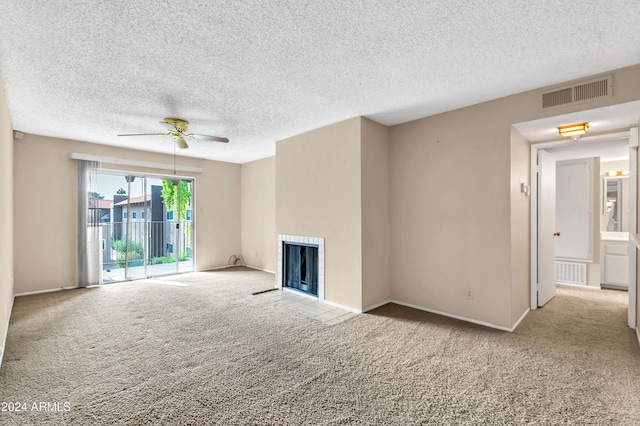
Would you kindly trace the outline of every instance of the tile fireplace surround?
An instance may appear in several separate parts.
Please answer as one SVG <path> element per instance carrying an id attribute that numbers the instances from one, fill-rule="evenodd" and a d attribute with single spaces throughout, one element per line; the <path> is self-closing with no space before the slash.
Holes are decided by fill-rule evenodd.
<path id="1" fill-rule="evenodd" d="M 285 234 L 278 234 L 278 259 L 277 282 L 278 288 L 285 291 L 293 291 L 304 296 L 316 299 L 319 301 L 324 301 L 324 253 L 324 237 L 319 237 L 301 236 Z M 318 297 L 308 295 L 283 287 L 283 243 L 296 244 L 296 243 L 318 245 Z"/>

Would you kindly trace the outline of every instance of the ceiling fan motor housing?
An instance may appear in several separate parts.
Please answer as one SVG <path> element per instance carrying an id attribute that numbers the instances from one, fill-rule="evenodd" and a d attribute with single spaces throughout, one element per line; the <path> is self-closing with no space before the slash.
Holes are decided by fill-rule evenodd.
<path id="1" fill-rule="evenodd" d="M 188 126 L 188 122 L 184 120 L 175 118 L 165 118 L 163 121 L 166 123 L 172 125 L 179 133 L 185 132 Z"/>

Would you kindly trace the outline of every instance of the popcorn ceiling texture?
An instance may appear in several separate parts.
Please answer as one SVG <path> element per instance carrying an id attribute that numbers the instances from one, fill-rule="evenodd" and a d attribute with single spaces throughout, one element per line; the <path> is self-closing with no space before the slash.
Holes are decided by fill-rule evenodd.
<path id="1" fill-rule="evenodd" d="M 4 78 L 13 127 L 24 132 L 167 153 L 174 152 L 171 138 L 148 137 L 136 139 L 115 137 L 117 133 L 162 132 L 157 121 L 169 116 L 190 120 L 192 132 L 230 137 L 230 145 L 193 141 L 183 155 L 241 163 L 275 154 L 274 141 L 359 115 L 390 125 L 532 89 L 640 63 L 639 3 L 635 0 L 499 1 L 458 1 L 428 0 L 382 1 L 328 0 L 317 2 L 255 0 L 239 2 L 182 1 L 19 1 L 0 0 L 0 72 Z"/>

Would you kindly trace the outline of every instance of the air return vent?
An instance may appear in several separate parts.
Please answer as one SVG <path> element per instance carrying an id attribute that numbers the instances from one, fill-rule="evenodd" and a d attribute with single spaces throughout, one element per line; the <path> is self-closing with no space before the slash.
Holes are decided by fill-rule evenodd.
<path id="1" fill-rule="evenodd" d="M 556 282 L 561 283 L 579 285 L 586 285 L 587 283 L 586 264 L 560 261 L 556 261 Z"/>
<path id="2" fill-rule="evenodd" d="M 568 104 L 573 102 L 573 87 L 562 89 L 551 92 L 542 94 L 542 102 L 543 108 L 546 108 Z"/>
<path id="3" fill-rule="evenodd" d="M 544 110 L 557 107 L 590 101 L 596 99 L 612 96 L 612 75 L 581 82 L 573 85 L 554 89 L 550 91 L 543 92 L 541 95 L 541 109 Z"/>

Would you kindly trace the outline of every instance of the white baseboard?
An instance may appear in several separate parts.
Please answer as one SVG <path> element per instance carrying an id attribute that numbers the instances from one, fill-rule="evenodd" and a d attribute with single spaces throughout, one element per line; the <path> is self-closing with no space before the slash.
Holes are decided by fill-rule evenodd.
<path id="1" fill-rule="evenodd" d="M 589 290 L 601 291 L 601 286 L 593 286 L 578 284 L 566 283 L 562 283 L 558 282 L 557 281 L 556 286 L 563 286 L 575 288 L 579 288 Z"/>
<path id="2" fill-rule="evenodd" d="M 325 299 L 322 302 L 342 309 L 348 311 L 355 313 L 361 313 L 364 311 L 354 308 L 344 305 L 339 304 L 334 302 L 329 301 Z"/>
<path id="3" fill-rule="evenodd" d="M 364 311 L 361 312 L 367 312 L 377 308 L 385 305 L 392 302 L 390 301 L 392 300 L 388 300 L 384 301 L 369 307 L 362 310 Z"/>
<path id="4" fill-rule="evenodd" d="M 203 272 L 219 270 L 231 268 L 236 267 L 246 267 L 251 269 L 258 270 L 269 273 L 274 274 L 276 272 L 245 264 L 238 264 L 236 265 L 226 265 L 222 266 L 203 269 L 196 271 L 199 272 Z"/>
<path id="5" fill-rule="evenodd" d="M 75 289 L 79 288 L 80 287 L 71 286 L 69 287 L 63 287 L 48 289 L 29 292 L 18 293 L 13 296 L 15 297 L 25 296 L 54 292 Z"/>
<path id="6" fill-rule="evenodd" d="M 11 303 L 9 309 L 7 321 L 6 320 L 6 325 L 2 339 L 0 347 L 0 368 L 1 368 L 3 360 L 4 355 L 6 350 L 6 342 L 8 334 L 9 324 L 11 317 L 13 306 L 15 300 L 15 296 L 11 299 Z"/>
<path id="7" fill-rule="evenodd" d="M 275 272 L 270 270 L 265 269 L 254 266 L 248 265 L 243 265 L 246 266 L 248 268 L 265 272 L 273 274 L 275 274 Z"/>
<path id="8" fill-rule="evenodd" d="M 200 269 L 194 272 L 204 272 L 220 270 L 232 268 L 238 266 L 246 266 L 243 264 L 241 265 L 227 265 L 216 267 L 207 268 L 203 269 Z"/>
<path id="9" fill-rule="evenodd" d="M 526 310 L 518 320 L 509 331 L 514 331 L 520 324 L 528 314 L 530 311 L 530 309 L 528 307 Z"/>
<path id="10" fill-rule="evenodd" d="M 456 315 L 423 307 L 399 301 L 395 300 L 391 300 L 391 302 L 404 306 L 448 317 L 468 322 L 503 331 L 511 332 L 514 331 L 515 327 L 511 328 L 497 325 L 490 323 Z M 524 319 L 524 314 L 523 316 L 521 319 Z"/>
<path id="11" fill-rule="evenodd" d="M 637 337 L 639 344 L 640 346 L 640 331 L 637 326 L 636 329 L 635 329 Z"/>

